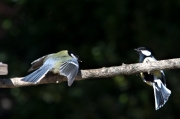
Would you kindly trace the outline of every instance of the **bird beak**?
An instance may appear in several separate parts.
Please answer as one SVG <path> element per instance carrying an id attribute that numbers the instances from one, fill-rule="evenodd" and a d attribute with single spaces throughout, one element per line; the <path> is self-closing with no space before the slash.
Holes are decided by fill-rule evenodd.
<path id="1" fill-rule="evenodd" d="M 137 49 L 133 49 L 138 52 L 140 50 Z"/>
<path id="2" fill-rule="evenodd" d="M 138 52 L 141 50 L 137 49 L 133 49 Z"/>

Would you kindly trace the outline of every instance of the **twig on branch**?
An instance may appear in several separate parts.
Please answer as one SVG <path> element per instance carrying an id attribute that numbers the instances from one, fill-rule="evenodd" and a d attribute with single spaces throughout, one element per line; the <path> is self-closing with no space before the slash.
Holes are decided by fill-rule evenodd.
<path id="1" fill-rule="evenodd" d="M 79 81 L 82 80 L 93 78 L 104 78 L 111 77 L 119 75 L 132 75 L 141 72 L 148 72 L 156 70 L 160 70 L 175 69 L 180 68 L 180 58 L 175 58 L 177 59 L 173 59 L 157 61 L 149 63 L 143 63 L 127 64 L 123 64 L 120 66 L 116 66 L 105 68 L 105 67 L 97 69 L 95 69 L 81 70 L 75 80 Z M 18 78 L 4 79 L 0 79 L 0 88 L 12 88 L 25 86 L 29 86 L 42 84 L 55 83 L 59 83 L 63 81 L 66 81 L 66 77 L 61 76 L 52 74 L 53 73 L 48 73 L 45 78 L 43 78 L 40 82 L 36 84 L 32 84 L 28 82 L 21 81 L 21 79 L 24 77 Z"/>

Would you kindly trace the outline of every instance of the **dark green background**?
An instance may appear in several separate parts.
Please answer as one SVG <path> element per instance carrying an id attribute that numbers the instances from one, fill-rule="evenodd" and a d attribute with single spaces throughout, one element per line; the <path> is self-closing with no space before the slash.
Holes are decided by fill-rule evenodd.
<path id="1" fill-rule="evenodd" d="M 154 56 L 158 59 L 167 59 L 180 57 L 180 0 L 153 0 L 149 1 L 135 0 L 2 0 L 0 3 L 0 61 L 9 64 L 9 75 L 0 77 L 21 77 L 26 75 L 32 61 L 44 55 L 66 49 L 73 51 L 78 54 L 83 62 L 80 64 L 82 69 L 98 68 L 112 66 L 117 66 L 123 63 L 128 64 L 138 62 L 138 56 L 133 49 L 142 46 L 152 49 Z M 178 69 L 165 71 L 167 79 L 167 87 L 173 92 L 165 106 L 159 110 L 155 111 L 153 88 L 144 83 L 139 76 L 134 75 L 128 76 L 119 76 L 103 79 L 93 79 L 76 82 L 69 88 L 66 83 L 42 85 L 9 89 L 0 89 L 0 118 L 7 119 L 54 119 L 58 118 L 63 119 L 127 119 L 131 118 L 138 119 L 157 119 L 161 118 L 166 119 L 178 118 L 180 114 L 180 71 Z"/>

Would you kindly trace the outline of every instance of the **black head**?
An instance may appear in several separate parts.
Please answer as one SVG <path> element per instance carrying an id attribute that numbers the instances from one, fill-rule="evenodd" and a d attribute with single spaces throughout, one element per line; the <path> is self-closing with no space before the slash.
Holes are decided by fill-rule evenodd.
<path id="1" fill-rule="evenodd" d="M 144 47 L 140 47 L 138 48 L 133 50 L 136 50 L 139 55 L 139 62 L 141 62 L 145 59 L 144 58 L 148 57 L 152 57 L 152 55 L 151 51 Z"/>
<path id="2" fill-rule="evenodd" d="M 140 47 L 136 49 L 133 50 L 138 51 L 136 52 L 140 55 L 151 56 L 152 54 L 150 50 L 144 47 Z"/>
<path id="3" fill-rule="evenodd" d="M 74 58 L 76 58 L 79 62 L 83 62 L 80 60 L 79 61 L 79 56 L 72 52 L 68 50 L 68 55 Z"/>
<path id="4" fill-rule="evenodd" d="M 136 49 L 133 50 L 136 50 L 138 52 L 142 50 L 146 50 L 150 51 L 145 47 L 140 47 Z"/>

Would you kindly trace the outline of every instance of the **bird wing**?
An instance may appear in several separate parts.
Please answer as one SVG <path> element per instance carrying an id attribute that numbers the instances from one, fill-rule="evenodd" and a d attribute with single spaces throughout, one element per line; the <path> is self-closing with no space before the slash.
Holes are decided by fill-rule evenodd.
<path id="1" fill-rule="evenodd" d="M 161 76 L 161 80 L 164 85 L 165 87 L 166 85 L 166 81 L 165 74 L 163 70 L 160 70 Z M 154 61 L 158 61 L 154 58 L 153 56 Z"/>
<path id="2" fill-rule="evenodd" d="M 48 72 L 49 71 L 52 69 L 52 65 L 44 65 L 42 66 L 38 69 L 32 73 L 28 75 L 22 79 L 20 80 L 27 82 L 36 83 L 40 81 L 41 79 L 45 77 L 45 76 Z"/>
<path id="3" fill-rule="evenodd" d="M 163 85 L 163 84 L 160 79 L 156 79 L 155 82 L 156 83 L 153 83 L 154 94 L 155 100 L 155 106 L 156 110 L 157 110 L 163 106 L 167 101 L 171 93 L 171 91 Z"/>
<path id="4" fill-rule="evenodd" d="M 156 70 L 158 71 L 154 71 L 151 73 L 157 77 L 157 78 L 161 80 L 164 85 L 166 86 L 166 80 L 165 75 L 163 71 L 164 70 Z M 149 63 L 147 62 L 157 61 L 153 56 L 151 57 L 149 57 L 145 58 L 144 62 Z"/>
<path id="5" fill-rule="evenodd" d="M 77 75 L 79 68 L 79 64 L 77 60 L 75 59 L 71 59 L 73 60 L 68 60 L 68 61 L 63 63 L 60 67 L 60 74 L 67 77 L 68 81 L 68 86 L 71 86 L 74 80 Z"/>
<path id="6" fill-rule="evenodd" d="M 48 56 L 46 55 L 36 60 L 31 63 L 32 67 L 31 65 L 31 68 L 27 71 L 30 72 L 39 68 L 43 65 L 44 59 Z"/>

